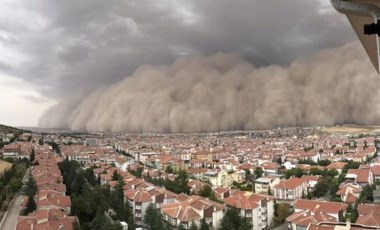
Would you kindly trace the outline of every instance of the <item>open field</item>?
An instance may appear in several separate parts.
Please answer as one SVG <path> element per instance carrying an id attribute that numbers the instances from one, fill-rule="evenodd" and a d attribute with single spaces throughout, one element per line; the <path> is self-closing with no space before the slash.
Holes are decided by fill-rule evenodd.
<path id="1" fill-rule="evenodd" d="M 0 161 L 0 174 L 4 173 L 2 172 L 10 168 L 12 165 L 11 163 L 1 160 Z"/>
<path id="2" fill-rule="evenodd" d="M 326 127 L 322 129 L 323 132 L 332 133 L 336 133 L 345 134 L 343 133 L 352 134 L 366 134 L 379 132 L 380 134 L 380 126 L 362 126 L 350 125 L 348 126 L 340 126 Z"/>

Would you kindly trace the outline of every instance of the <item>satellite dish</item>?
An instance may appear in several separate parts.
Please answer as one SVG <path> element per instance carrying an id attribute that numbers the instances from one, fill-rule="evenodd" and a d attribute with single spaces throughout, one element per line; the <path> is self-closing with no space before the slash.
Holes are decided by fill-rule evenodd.
<path id="1" fill-rule="evenodd" d="M 376 70 L 379 74 L 380 66 L 380 0 L 331 0 L 332 5 L 337 11 L 346 15 L 348 19 L 355 31 L 363 46 Z"/>

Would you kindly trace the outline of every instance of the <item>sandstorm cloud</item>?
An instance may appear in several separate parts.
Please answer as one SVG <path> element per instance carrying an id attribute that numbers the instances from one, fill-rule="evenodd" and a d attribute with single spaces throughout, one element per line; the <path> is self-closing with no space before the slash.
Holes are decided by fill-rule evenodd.
<path id="1" fill-rule="evenodd" d="M 178 58 L 172 65 L 150 65 L 140 66 L 133 74 L 110 86 L 95 90 L 85 95 L 67 98 L 47 111 L 40 119 L 40 126 L 66 128 L 74 130 L 101 131 L 158 132 L 190 132 L 246 129 L 244 130 L 271 128 L 281 126 L 328 125 L 350 122 L 362 124 L 377 124 L 380 117 L 379 103 L 380 81 L 359 43 L 354 42 L 343 46 L 318 52 L 308 57 L 297 60 L 286 66 L 274 65 L 263 67 L 256 67 L 244 58 L 236 54 L 220 53 L 207 57 L 197 56 Z"/>

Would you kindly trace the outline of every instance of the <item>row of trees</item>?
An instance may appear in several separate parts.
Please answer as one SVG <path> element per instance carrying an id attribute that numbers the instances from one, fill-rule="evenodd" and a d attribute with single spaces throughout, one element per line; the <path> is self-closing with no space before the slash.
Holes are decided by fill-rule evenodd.
<path id="1" fill-rule="evenodd" d="M 128 202 L 124 203 L 123 184 L 124 186 L 122 179 L 119 179 L 116 186 L 113 190 L 107 185 L 101 186 L 99 182 L 94 175 L 93 168 L 86 169 L 82 169 L 78 162 L 65 160 L 58 165 L 61 171 L 67 188 L 67 194 L 70 195 L 72 201 L 71 214 L 78 217 L 80 224 L 81 225 L 76 227 L 84 230 L 91 229 L 121 229 L 122 227 L 119 223 L 120 221 L 124 221 L 128 223 L 130 229 L 134 229 L 135 227 L 133 219 L 132 210 Z"/>
<path id="2" fill-rule="evenodd" d="M 27 203 L 26 208 L 22 213 L 22 215 L 27 215 L 32 212 L 36 210 L 36 203 L 34 197 L 37 192 L 37 186 L 35 181 L 32 175 L 32 172 L 30 171 L 29 170 L 28 181 L 26 182 L 24 194 L 28 197 L 28 201 Z"/>
<path id="3" fill-rule="evenodd" d="M 25 158 L 21 160 L 15 160 L 11 158 L 9 159 L 5 159 L 8 161 L 12 163 L 12 164 L 11 168 L 7 169 L 8 170 L 3 171 L 0 177 L 0 206 L 2 211 L 3 211 L 7 210 L 9 203 L 14 197 L 17 192 L 19 192 L 23 184 L 22 183 L 23 176 L 25 175 L 26 171 L 29 166 L 29 161 Z"/>
<path id="4" fill-rule="evenodd" d="M 152 178 L 148 176 L 144 177 L 145 180 L 157 186 L 165 187 L 167 189 L 175 193 L 179 194 L 181 193 L 190 194 L 190 189 L 188 185 L 189 177 L 187 172 L 182 170 L 180 170 L 177 175 L 174 181 L 171 180 L 167 178 L 165 179 L 159 176 L 158 178 Z"/>

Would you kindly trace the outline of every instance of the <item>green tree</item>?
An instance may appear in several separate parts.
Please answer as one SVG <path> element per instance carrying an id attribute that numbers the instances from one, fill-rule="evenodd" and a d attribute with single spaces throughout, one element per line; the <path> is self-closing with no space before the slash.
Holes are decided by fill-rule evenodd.
<path id="1" fill-rule="evenodd" d="M 28 195 L 26 196 L 33 195 L 34 197 L 35 193 L 36 195 L 37 189 L 36 183 L 32 175 L 31 171 L 29 171 L 28 180 L 26 184 L 25 194 Z"/>
<path id="2" fill-rule="evenodd" d="M 369 185 L 367 185 L 363 187 L 359 198 L 357 202 L 360 203 L 373 203 L 374 199 L 373 198 L 373 192 L 374 188 L 373 188 Z"/>
<path id="3" fill-rule="evenodd" d="M 252 225 L 244 218 L 239 215 L 239 210 L 234 208 L 229 208 L 225 213 L 221 221 L 220 230 L 248 230 L 252 229 Z"/>
<path id="4" fill-rule="evenodd" d="M 254 173 L 256 178 L 258 178 L 262 177 L 262 176 L 264 172 L 262 168 L 260 167 L 256 167 Z"/>
<path id="5" fill-rule="evenodd" d="M 164 225 L 162 220 L 162 216 L 160 212 L 152 205 L 154 204 L 151 204 L 147 207 L 146 212 L 146 213 L 144 217 L 144 222 L 148 229 L 153 230 L 160 230 L 162 229 Z"/>
<path id="6" fill-rule="evenodd" d="M 22 182 L 21 178 L 13 177 L 12 178 L 10 182 L 10 188 L 13 193 L 15 193 L 19 191 L 22 186 Z"/>
<path id="7" fill-rule="evenodd" d="M 173 168 L 169 165 L 168 165 L 165 170 L 166 173 L 173 173 Z"/>
<path id="8" fill-rule="evenodd" d="M 35 158 L 35 151 L 33 147 L 30 155 L 30 161 L 31 163 L 34 162 Z"/>
<path id="9" fill-rule="evenodd" d="M 320 160 L 319 162 L 318 160 L 318 165 L 323 166 L 327 166 L 332 163 L 331 162 L 330 160 Z"/>
<path id="10" fill-rule="evenodd" d="M 289 210 L 290 209 L 290 205 L 286 203 L 280 203 L 275 205 L 275 214 L 274 221 L 276 226 L 281 224 L 284 223 L 286 218 L 291 214 Z"/>
<path id="11" fill-rule="evenodd" d="M 30 195 L 28 197 L 27 206 L 26 204 L 26 209 L 24 211 L 24 215 L 27 215 L 32 212 L 36 210 L 36 204 L 34 198 L 34 196 Z"/>
<path id="12" fill-rule="evenodd" d="M 210 230 L 210 227 L 206 222 L 204 218 L 201 220 L 201 223 L 200 230 Z"/>
<path id="13" fill-rule="evenodd" d="M 120 177 L 121 178 L 122 178 L 120 174 L 116 171 L 118 170 L 116 170 L 113 172 L 112 179 L 114 181 L 118 181 Z"/>
<path id="14" fill-rule="evenodd" d="M 107 218 L 102 210 L 98 209 L 96 213 L 96 215 L 94 219 L 93 220 L 90 225 L 90 229 L 104 230 L 108 230 L 113 229 L 112 223 L 111 222 L 109 218 Z"/>
<path id="15" fill-rule="evenodd" d="M 245 169 L 245 179 L 246 181 L 250 181 L 252 178 L 251 171 L 249 169 Z"/>
<path id="16" fill-rule="evenodd" d="M 304 171 L 302 169 L 298 168 L 293 168 L 291 169 L 286 171 L 285 176 L 286 179 L 288 179 L 293 176 L 298 177 L 296 178 L 300 178 L 304 175 Z"/>
<path id="17" fill-rule="evenodd" d="M 199 196 L 206 197 L 206 198 L 210 196 L 213 191 L 212 190 L 211 186 L 207 184 L 203 186 L 202 189 L 199 190 L 198 194 Z"/>

